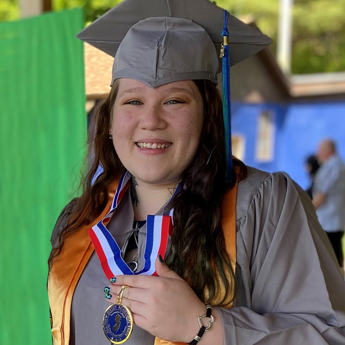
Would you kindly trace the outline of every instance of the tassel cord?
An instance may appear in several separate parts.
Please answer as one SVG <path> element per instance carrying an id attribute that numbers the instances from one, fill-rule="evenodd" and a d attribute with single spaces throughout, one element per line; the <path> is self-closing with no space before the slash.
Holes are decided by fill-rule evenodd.
<path id="1" fill-rule="evenodd" d="M 223 38 L 222 55 L 222 86 L 223 108 L 223 116 L 225 135 L 226 157 L 226 179 L 229 184 L 232 179 L 233 164 L 232 159 L 231 129 L 231 110 L 230 87 L 230 61 L 228 41 L 228 37 L 229 33 L 227 28 L 229 13 L 226 11 L 224 11 L 224 25 L 222 33 Z"/>

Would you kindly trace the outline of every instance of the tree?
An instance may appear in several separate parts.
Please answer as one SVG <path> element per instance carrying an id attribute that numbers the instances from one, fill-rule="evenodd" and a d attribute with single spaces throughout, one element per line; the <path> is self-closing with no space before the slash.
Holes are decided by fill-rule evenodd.
<path id="1" fill-rule="evenodd" d="M 344 16 L 345 0 L 334 0 L 330 2 L 326 0 L 295 0 L 296 2 L 294 9 L 293 55 L 292 60 L 293 72 L 297 73 L 330 72 L 345 71 L 345 23 Z"/>
<path id="2" fill-rule="evenodd" d="M 0 3 L 0 22 L 15 20 L 19 18 L 19 9 L 18 0 L 1 0 Z"/>
<path id="3" fill-rule="evenodd" d="M 294 0 L 293 17 L 292 67 L 292 74 L 318 73 L 327 72 L 336 72 L 345 71 L 345 23 L 344 16 L 345 0 L 334 0 L 331 2 L 327 0 Z M 279 12 L 279 0 L 217 0 L 218 5 L 225 8 L 231 13 L 239 17 L 249 14 L 253 15 L 256 23 L 261 30 L 276 41 L 277 37 Z M 271 48 L 274 53 L 276 46 L 274 43 Z"/>
<path id="4" fill-rule="evenodd" d="M 107 11 L 115 6 L 123 0 L 53 0 L 53 6 L 54 10 L 61 10 L 73 8 L 80 7 L 84 9 L 84 13 L 86 24 L 88 24 L 96 19 Z"/>

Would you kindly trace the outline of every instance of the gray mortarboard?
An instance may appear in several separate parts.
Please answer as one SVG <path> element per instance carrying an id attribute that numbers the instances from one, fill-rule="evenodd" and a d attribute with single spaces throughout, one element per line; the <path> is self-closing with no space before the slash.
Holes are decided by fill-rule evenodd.
<path id="1" fill-rule="evenodd" d="M 78 34 L 78 38 L 115 57 L 113 68 L 112 82 L 119 78 L 132 78 L 143 82 L 152 87 L 156 87 L 171 82 L 183 80 L 204 79 L 217 83 L 217 73 L 221 71 L 219 60 L 220 47 L 223 41 L 222 34 L 224 22 L 224 10 L 207 0 L 126 0 L 103 15 Z M 270 39 L 257 30 L 230 15 L 228 21 L 230 66 L 233 65 L 258 52 L 271 43 Z"/>

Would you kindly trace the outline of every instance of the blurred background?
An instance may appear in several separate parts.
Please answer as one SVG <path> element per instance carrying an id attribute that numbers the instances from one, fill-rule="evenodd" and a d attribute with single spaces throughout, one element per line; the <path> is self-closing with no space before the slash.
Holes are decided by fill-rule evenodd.
<path id="1" fill-rule="evenodd" d="M 1 0 L 0 5 L 0 220 L 2 225 L 0 251 L 0 345 L 24 343 L 30 345 L 51 344 L 48 300 L 46 291 L 47 269 L 51 232 L 60 211 L 71 198 L 78 195 L 80 174 L 86 147 L 87 125 L 96 107 L 109 92 L 112 58 L 77 40 L 75 36 L 81 29 L 121 1 L 111 0 Z M 345 21 L 344 16 L 345 0 L 216 0 L 217 4 L 247 23 L 258 28 L 274 40 L 272 46 L 231 69 L 232 116 L 234 155 L 249 165 L 268 171 L 285 171 L 304 188 L 309 187 L 310 181 L 305 165 L 308 155 L 315 154 L 319 142 L 325 138 L 334 139 L 338 153 L 345 161 Z"/>

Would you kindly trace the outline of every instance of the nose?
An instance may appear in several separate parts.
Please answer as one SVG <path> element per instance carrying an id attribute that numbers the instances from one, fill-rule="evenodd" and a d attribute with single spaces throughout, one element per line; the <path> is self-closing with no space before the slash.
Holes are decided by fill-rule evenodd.
<path id="1" fill-rule="evenodd" d="M 140 125 L 141 129 L 154 131 L 155 130 L 161 130 L 166 128 L 167 124 L 167 123 L 164 116 L 163 111 L 159 105 L 147 105 L 149 104 L 145 105 L 141 115 L 140 121 Z"/>

